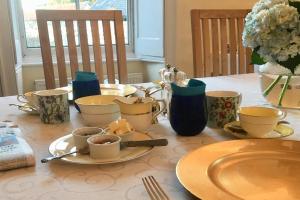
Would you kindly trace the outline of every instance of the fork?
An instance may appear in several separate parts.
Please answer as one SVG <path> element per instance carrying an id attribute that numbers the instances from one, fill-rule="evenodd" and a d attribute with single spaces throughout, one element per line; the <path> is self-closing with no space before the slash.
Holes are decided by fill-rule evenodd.
<path id="1" fill-rule="evenodd" d="M 166 193 L 165 193 L 161 187 L 158 183 L 153 176 L 146 176 L 148 177 L 143 177 L 142 180 L 146 190 L 151 199 L 152 200 L 170 200 Z"/>

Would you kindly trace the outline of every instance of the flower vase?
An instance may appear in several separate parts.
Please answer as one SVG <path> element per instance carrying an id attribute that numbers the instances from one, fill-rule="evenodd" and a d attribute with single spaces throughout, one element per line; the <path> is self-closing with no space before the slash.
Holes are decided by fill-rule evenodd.
<path id="1" fill-rule="evenodd" d="M 279 106 L 287 108 L 300 108 L 300 76 L 294 75 L 295 76 L 291 76 L 290 80 L 287 86 L 287 88 L 283 96 L 281 103 L 281 105 L 279 105 L 279 98 L 288 76 L 282 76 L 282 77 L 270 92 L 269 94 L 265 96 L 265 99 L 274 106 Z M 260 86 L 262 93 L 271 85 L 274 80 L 276 80 L 279 75 L 276 75 L 264 73 L 260 73 Z"/>

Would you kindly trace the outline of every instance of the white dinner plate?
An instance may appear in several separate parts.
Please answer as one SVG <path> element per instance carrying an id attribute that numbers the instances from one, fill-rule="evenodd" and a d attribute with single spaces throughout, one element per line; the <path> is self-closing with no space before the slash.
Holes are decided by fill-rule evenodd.
<path id="1" fill-rule="evenodd" d="M 60 159 L 62 160 L 73 163 L 84 164 L 101 164 L 118 163 L 127 161 L 135 159 L 140 157 L 150 152 L 153 148 L 154 147 L 129 147 L 121 149 L 121 151 L 119 157 L 111 159 L 92 159 L 88 154 L 86 155 L 75 153 L 69 156 Z M 76 150 L 76 147 L 74 145 L 73 139 L 71 134 L 59 138 L 50 144 L 49 149 L 50 154 L 55 155 L 59 155 L 67 153 Z M 132 140 L 148 140 L 153 139 L 152 137 L 145 133 L 143 133 L 135 132 L 133 136 L 132 135 Z"/>
<path id="2" fill-rule="evenodd" d="M 178 162 L 176 169 L 177 176 L 182 185 L 189 191 L 197 197 L 206 200 L 239 200 L 243 199 L 252 200 L 293 200 L 300 199 L 300 192 L 299 188 L 300 182 L 300 141 L 295 141 L 272 139 L 247 139 L 245 140 L 236 140 L 220 142 L 202 147 L 189 153 Z"/>

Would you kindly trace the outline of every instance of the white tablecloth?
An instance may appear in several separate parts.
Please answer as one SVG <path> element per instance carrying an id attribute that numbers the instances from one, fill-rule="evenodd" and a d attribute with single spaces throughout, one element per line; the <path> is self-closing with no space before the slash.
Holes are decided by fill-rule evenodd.
<path id="1" fill-rule="evenodd" d="M 19 110 L 15 107 L 9 107 L 8 103 L 17 103 L 16 96 L 0 98 L 0 121 L 5 120 L 10 120 L 19 125 L 22 131 L 22 135 L 32 147 L 35 153 L 37 166 L 33 167 L 0 172 L 0 200 L 69 200 L 95 199 L 108 200 L 144 200 L 148 200 L 149 198 L 142 184 L 142 177 L 152 175 L 155 177 L 172 200 L 195 199 L 193 196 L 186 192 L 177 179 L 175 171 L 178 160 L 187 153 L 204 145 L 227 140 L 236 139 L 220 130 L 216 130 L 207 128 L 199 135 L 192 137 L 187 137 L 177 136 L 171 127 L 168 120 L 163 117 L 159 117 L 159 123 L 152 126 L 149 130 L 149 134 L 156 138 L 167 138 L 169 141 L 169 145 L 165 147 L 154 148 L 152 152 L 140 158 L 130 161 L 118 164 L 98 165 L 85 165 L 73 164 L 61 161 L 55 161 L 45 164 L 39 163 L 42 158 L 49 156 L 48 149 L 49 144 L 56 139 L 71 132 L 75 128 L 83 126 L 82 120 L 80 114 L 71 106 L 71 122 L 54 125 L 47 125 L 40 122 L 39 116 L 30 115 Z M 249 74 L 245 75 L 239 75 L 209 78 L 202 79 L 207 85 L 207 90 L 233 90 L 241 92 L 243 96 L 242 105 L 261 105 L 265 103 L 260 91 L 259 84 L 258 75 L 254 74 Z M 287 119 L 295 129 L 295 134 L 284 139 L 300 140 L 300 127 L 299 123 L 300 111 L 296 110 L 288 110 L 288 114 Z"/>

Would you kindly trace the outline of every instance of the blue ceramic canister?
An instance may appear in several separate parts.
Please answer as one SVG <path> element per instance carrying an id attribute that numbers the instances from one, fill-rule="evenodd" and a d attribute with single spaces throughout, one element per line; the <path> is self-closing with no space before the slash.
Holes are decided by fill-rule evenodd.
<path id="1" fill-rule="evenodd" d="M 175 84 L 176 83 L 171 83 L 172 93 L 171 103 L 170 108 L 170 122 L 172 127 L 177 134 L 184 136 L 193 136 L 202 132 L 206 125 L 207 121 L 207 114 L 206 101 L 205 90 L 206 84 L 199 80 L 191 79 L 186 87 L 182 87 Z"/>

